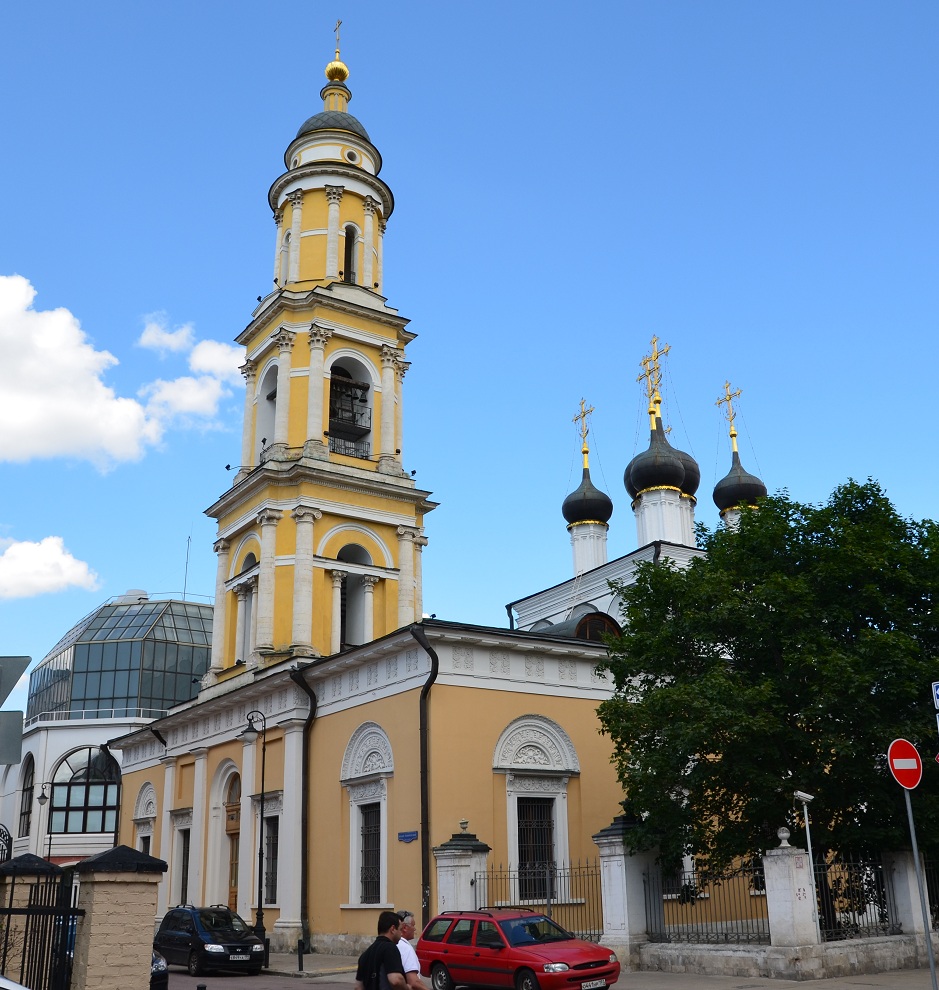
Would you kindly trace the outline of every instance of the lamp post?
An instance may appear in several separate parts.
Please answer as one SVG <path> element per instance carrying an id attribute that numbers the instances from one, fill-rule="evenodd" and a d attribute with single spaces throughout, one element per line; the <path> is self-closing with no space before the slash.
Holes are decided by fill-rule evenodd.
<path id="1" fill-rule="evenodd" d="M 794 798 L 802 804 L 808 851 L 810 876 L 813 899 L 813 912 L 818 940 L 821 944 L 820 920 L 818 910 L 818 894 L 815 873 L 815 867 L 811 842 L 810 827 L 808 804 L 814 800 L 814 795 L 796 789 L 793 794 Z"/>
<path id="2" fill-rule="evenodd" d="M 265 941 L 265 931 L 263 917 L 264 872 L 264 819 L 265 797 L 266 747 L 266 718 L 259 710 L 253 710 L 247 713 L 247 725 L 240 735 L 243 741 L 250 744 L 257 739 L 259 732 L 255 724 L 255 718 L 261 722 L 261 779 L 258 859 L 258 870 L 257 909 L 255 929 L 255 933 L 260 940 Z"/>
<path id="3" fill-rule="evenodd" d="M 37 803 L 43 808 L 50 799 L 50 795 L 46 791 L 47 787 L 52 788 L 52 782 L 43 782 L 41 785 L 41 793 L 37 799 Z M 52 822 L 51 817 L 52 811 L 51 806 L 49 812 L 47 819 L 47 827 L 48 845 L 47 858 L 51 863 L 52 831 Z"/>

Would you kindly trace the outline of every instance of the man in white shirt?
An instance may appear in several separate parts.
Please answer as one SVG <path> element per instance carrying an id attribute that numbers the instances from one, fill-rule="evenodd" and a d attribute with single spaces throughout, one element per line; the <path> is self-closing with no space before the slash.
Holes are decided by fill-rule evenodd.
<path id="1" fill-rule="evenodd" d="M 397 943 L 405 975 L 407 990 L 431 990 L 420 978 L 420 965 L 414 949 L 409 942 L 415 935 L 415 920 L 413 914 L 408 911 L 402 910 L 397 912 L 400 923 L 399 928 L 401 936 Z"/>

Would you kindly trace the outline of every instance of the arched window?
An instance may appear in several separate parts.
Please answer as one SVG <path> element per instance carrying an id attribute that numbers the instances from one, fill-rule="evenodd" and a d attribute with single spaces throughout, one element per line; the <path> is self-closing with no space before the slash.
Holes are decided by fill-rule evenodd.
<path id="1" fill-rule="evenodd" d="M 365 585 L 362 574 L 349 573 L 341 586 L 341 648 L 364 644 L 366 630 L 365 607 Z M 337 560 L 368 566 L 372 564 L 371 557 L 364 548 L 356 544 L 346 544 L 337 555 Z"/>
<path id="2" fill-rule="evenodd" d="M 258 387 L 256 403 L 255 429 L 256 456 L 260 459 L 260 453 L 268 446 L 274 442 L 274 429 L 276 408 L 278 368 L 275 362 L 265 372 Z"/>
<path id="3" fill-rule="evenodd" d="M 22 793 L 19 820 L 18 837 L 24 837 L 29 835 L 31 830 L 31 820 L 35 781 L 35 764 L 32 754 L 28 754 L 23 764 L 22 777 Z"/>
<path id="4" fill-rule="evenodd" d="M 91 833 L 112 832 L 116 829 L 120 795 L 120 770 L 114 758 L 103 748 L 87 747 L 72 752 L 59 763 L 53 776 L 50 816 L 50 833 Z"/>
<path id="5" fill-rule="evenodd" d="M 241 778 L 238 773 L 233 773 L 229 779 L 225 794 L 225 829 L 228 842 L 227 880 L 228 888 L 228 906 L 232 911 L 237 911 L 238 877 L 240 850 L 240 822 Z"/>
<path id="6" fill-rule="evenodd" d="M 356 283 L 356 272 L 355 268 L 356 254 L 356 244 L 358 232 L 356 227 L 349 223 L 344 229 L 344 259 L 343 268 L 341 273 L 343 281 L 349 283 Z"/>
<path id="7" fill-rule="evenodd" d="M 369 377 L 366 367 L 352 357 L 343 357 L 332 365 L 330 372 L 329 413 L 329 446 L 331 451 L 349 456 L 366 458 L 370 457 L 370 445 L 368 440 L 371 430 L 371 420 L 372 416 Z"/>

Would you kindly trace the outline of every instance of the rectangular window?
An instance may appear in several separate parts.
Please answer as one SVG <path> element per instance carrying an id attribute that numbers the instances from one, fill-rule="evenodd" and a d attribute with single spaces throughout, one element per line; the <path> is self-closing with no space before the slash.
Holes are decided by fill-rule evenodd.
<path id="1" fill-rule="evenodd" d="M 518 815 L 519 895 L 524 900 L 545 898 L 554 887 L 555 858 L 554 845 L 554 798 L 528 798 L 519 797 L 517 804 Z"/>
<path id="2" fill-rule="evenodd" d="M 180 903 L 183 904 L 187 903 L 189 898 L 188 883 L 189 864 L 190 856 L 190 829 L 181 829 L 179 832 L 180 856 Z"/>
<path id="3" fill-rule="evenodd" d="M 279 817 L 265 818 L 265 875 L 264 879 L 265 903 L 272 904 L 277 902 L 278 853 L 279 833 Z"/>
<path id="4" fill-rule="evenodd" d="M 144 854 L 149 856 L 151 847 L 151 835 L 145 835 L 140 837 L 140 851 Z"/>
<path id="5" fill-rule="evenodd" d="M 360 876 L 361 904 L 379 903 L 381 886 L 381 809 L 379 803 L 360 805 L 361 825 L 361 858 Z"/>

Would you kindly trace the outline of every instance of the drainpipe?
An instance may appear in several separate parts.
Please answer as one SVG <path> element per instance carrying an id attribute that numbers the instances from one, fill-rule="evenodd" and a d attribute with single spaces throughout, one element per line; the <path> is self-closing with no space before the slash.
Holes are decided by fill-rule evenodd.
<path id="1" fill-rule="evenodd" d="M 310 759 L 310 739 L 318 703 L 316 694 L 306 681 L 303 673 L 311 664 L 307 664 L 302 667 L 298 666 L 290 670 L 290 679 L 310 698 L 310 710 L 304 725 L 303 734 L 301 778 L 301 835 L 300 868 L 301 885 L 300 894 L 300 908 L 304 947 L 306 951 L 310 950 L 308 851 L 309 825 Z"/>
<path id="2" fill-rule="evenodd" d="M 419 749 L 420 773 L 421 850 L 422 918 L 422 927 L 429 922 L 430 874 L 429 797 L 428 770 L 429 759 L 428 750 L 428 699 L 431 687 L 437 678 L 439 667 L 439 658 L 427 639 L 422 624 L 414 624 L 409 627 L 409 632 L 427 654 L 431 662 L 431 671 L 421 690 L 419 705 Z"/>

